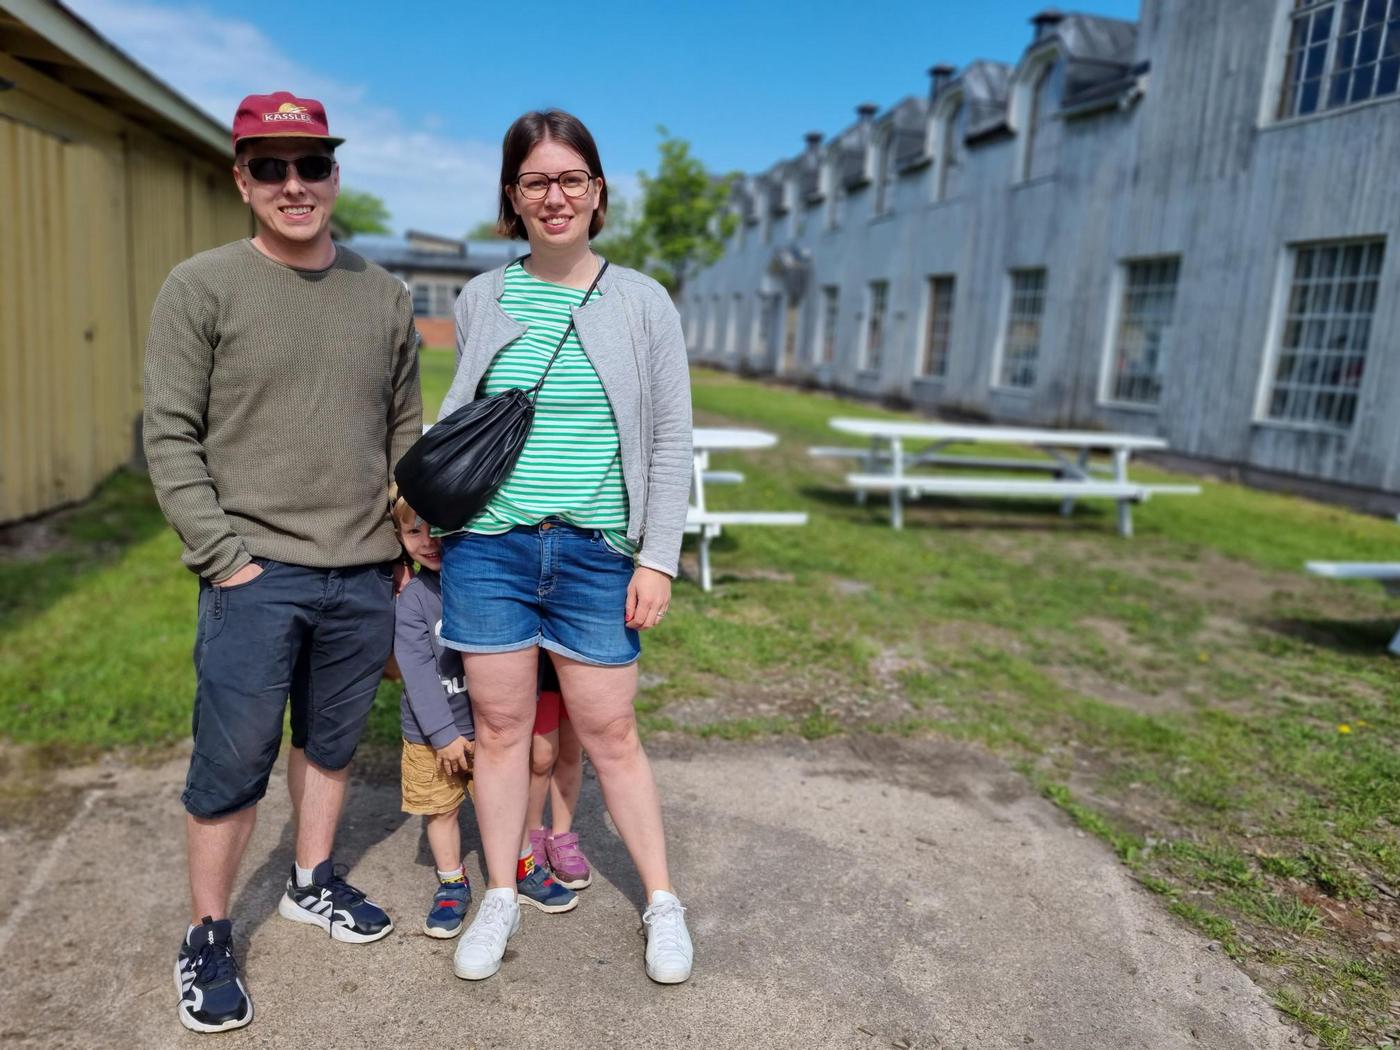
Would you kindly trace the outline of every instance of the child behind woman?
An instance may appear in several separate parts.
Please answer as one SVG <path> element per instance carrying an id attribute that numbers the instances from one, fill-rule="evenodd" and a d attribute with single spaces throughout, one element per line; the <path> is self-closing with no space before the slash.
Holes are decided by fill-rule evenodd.
<path id="1" fill-rule="evenodd" d="M 474 731 L 470 702 L 465 687 L 460 653 L 442 646 L 437 632 L 443 614 L 440 584 L 441 544 L 402 497 L 395 501 L 393 514 L 403 548 L 422 568 L 397 598 L 394 654 L 404 685 L 401 713 L 403 742 L 401 764 L 402 810 L 407 813 L 427 816 L 426 831 L 437 871 L 438 884 L 423 927 L 428 937 L 451 938 L 459 933 L 472 896 L 462 859 L 458 810 L 470 790 Z"/>
<path id="2" fill-rule="evenodd" d="M 590 866 L 578 843 L 578 835 L 570 828 L 580 793 L 582 777 L 582 750 L 563 702 L 557 675 L 548 654 L 541 649 L 539 697 L 531 748 L 531 772 L 526 820 L 526 840 L 521 849 L 529 848 L 536 866 L 547 868 L 561 885 L 571 890 L 583 889 L 592 883 Z M 546 801 L 551 808 L 551 827 L 546 828 L 544 821 Z"/>

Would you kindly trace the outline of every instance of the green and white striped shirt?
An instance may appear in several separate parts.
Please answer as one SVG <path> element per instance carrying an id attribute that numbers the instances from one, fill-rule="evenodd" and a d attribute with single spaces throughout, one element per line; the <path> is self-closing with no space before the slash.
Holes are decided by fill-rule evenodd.
<path id="1" fill-rule="evenodd" d="M 532 525 L 554 515 L 578 527 L 600 529 L 609 545 L 627 555 L 635 554 L 636 545 L 627 539 L 628 505 L 621 464 L 618 429 L 604 388 L 575 333 L 571 330 L 538 395 L 532 428 L 512 474 L 487 505 L 465 528 L 472 534 L 498 535 L 517 525 Z M 586 291 L 541 281 L 516 263 L 506 268 L 500 306 L 508 316 L 527 327 L 527 332 L 504 348 L 485 371 L 478 396 L 492 396 L 512 387 L 528 390 L 538 381 L 571 318 L 570 308 L 581 304 Z"/>

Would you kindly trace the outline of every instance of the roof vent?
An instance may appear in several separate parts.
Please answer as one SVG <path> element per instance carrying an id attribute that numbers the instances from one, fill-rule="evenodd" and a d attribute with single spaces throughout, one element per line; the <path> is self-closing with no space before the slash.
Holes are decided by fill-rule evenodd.
<path id="1" fill-rule="evenodd" d="M 1030 20 L 1035 29 L 1034 40 L 1038 41 L 1050 34 L 1058 24 L 1066 18 L 1065 13 L 1053 8 L 1045 10 L 1034 16 Z"/>
<path id="2" fill-rule="evenodd" d="M 824 138 L 823 132 L 818 131 L 810 131 L 803 137 L 808 151 L 813 152 L 818 150 Z"/>
<path id="3" fill-rule="evenodd" d="M 856 107 L 856 111 L 862 123 L 871 121 L 879 110 L 878 104 L 866 102 Z"/>
<path id="4" fill-rule="evenodd" d="M 929 100 L 932 101 L 938 97 L 952 79 L 956 71 L 955 67 L 945 64 L 938 64 L 930 68 L 928 72 L 931 79 Z"/>

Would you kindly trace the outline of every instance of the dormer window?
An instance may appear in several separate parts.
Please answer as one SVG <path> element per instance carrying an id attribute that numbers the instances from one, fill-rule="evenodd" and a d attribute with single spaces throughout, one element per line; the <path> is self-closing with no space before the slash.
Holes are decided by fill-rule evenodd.
<path id="1" fill-rule="evenodd" d="M 1026 127 L 1025 160 L 1022 178 L 1031 179 L 1052 174 L 1056 168 L 1062 129 L 1062 122 L 1059 112 L 1064 80 L 1064 62 L 1057 59 L 1046 66 L 1034 84 Z"/>
<path id="2" fill-rule="evenodd" d="M 844 216 L 846 191 L 845 181 L 840 170 L 840 154 L 834 152 L 828 156 L 824 173 L 826 185 L 826 229 L 831 230 L 839 229 Z"/>
<path id="3" fill-rule="evenodd" d="M 877 140 L 875 151 L 874 172 L 875 191 L 874 204 L 874 216 L 879 217 L 892 211 L 892 184 L 894 152 L 894 130 L 891 125 Z"/>
<path id="4" fill-rule="evenodd" d="M 799 236 L 803 226 L 803 209 L 800 205 L 800 189 L 798 175 L 791 174 L 784 180 L 782 197 L 783 207 L 787 214 L 787 237 L 792 238 Z"/>
<path id="5" fill-rule="evenodd" d="M 949 200 L 961 191 L 966 164 L 966 140 L 968 107 L 964 98 L 958 97 L 954 108 L 943 121 L 939 131 L 939 152 L 936 173 L 937 184 L 935 200 Z"/>

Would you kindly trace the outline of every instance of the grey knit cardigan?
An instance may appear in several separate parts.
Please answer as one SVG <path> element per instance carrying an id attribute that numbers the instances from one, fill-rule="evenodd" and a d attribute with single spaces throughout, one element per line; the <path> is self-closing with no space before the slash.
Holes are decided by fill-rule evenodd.
<path id="1" fill-rule="evenodd" d="M 692 468 L 692 415 L 687 358 L 679 315 L 665 290 L 654 280 L 634 270 L 611 264 L 599 282 L 598 293 L 584 306 L 571 309 L 580 345 L 596 370 L 610 402 L 619 435 L 623 475 L 629 503 L 628 538 L 640 544 L 638 563 L 675 577 L 688 505 Z M 504 267 L 480 275 L 468 283 L 455 303 L 457 366 L 455 376 L 440 409 L 439 420 L 476 397 L 482 378 L 498 352 L 525 332 L 527 327 L 510 318 L 498 304 L 504 289 Z"/>

